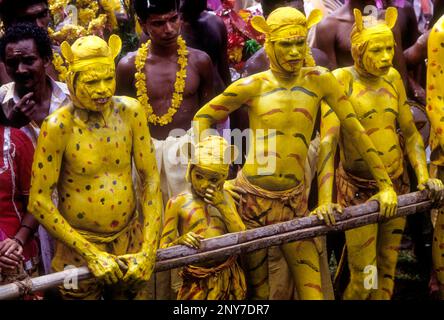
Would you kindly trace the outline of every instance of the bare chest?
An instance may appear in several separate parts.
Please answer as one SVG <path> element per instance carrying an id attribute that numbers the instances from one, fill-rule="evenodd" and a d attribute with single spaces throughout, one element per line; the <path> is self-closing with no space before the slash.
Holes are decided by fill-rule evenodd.
<path id="1" fill-rule="evenodd" d="M 180 69 L 176 59 L 148 59 L 144 69 L 146 77 L 146 82 L 147 90 L 150 101 L 155 102 L 156 101 L 170 100 L 175 91 L 176 81 L 176 74 Z M 186 76 L 183 96 L 186 97 L 197 95 L 200 84 L 199 74 L 197 70 L 188 58 L 188 63 L 186 69 Z"/>
<path id="2" fill-rule="evenodd" d="M 119 118 L 115 117 L 105 125 L 97 123 L 93 124 L 87 128 L 76 126 L 73 127 L 73 131 L 65 150 L 65 167 L 75 174 L 92 177 L 105 172 L 118 172 L 129 166 L 131 162 L 132 138 L 132 133 L 130 127 Z"/>
<path id="3" fill-rule="evenodd" d="M 364 127 L 366 127 L 370 124 L 380 126 L 384 124 L 395 126 L 397 117 L 399 112 L 398 95 L 396 91 L 388 84 L 384 84 L 377 86 L 370 86 L 354 80 L 352 88 L 352 94 L 350 98 L 358 118 Z"/>

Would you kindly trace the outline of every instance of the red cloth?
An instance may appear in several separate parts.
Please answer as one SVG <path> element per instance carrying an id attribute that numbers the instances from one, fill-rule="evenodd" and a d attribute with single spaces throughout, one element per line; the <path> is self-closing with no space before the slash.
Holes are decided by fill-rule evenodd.
<path id="1" fill-rule="evenodd" d="M 24 207 L 24 199 L 29 196 L 32 163 L 33 159 L 34 148 L 31 141 L 24 132 L 14 128 L 10 128 L 11 147 L 8 154 L 12 157 L 12 165 L 15 178 L 15 191 L 13 196 L 13 188 L 12 173 L 10 165 L 4 163 L 5 127 L 0 125 L 0 229 L 9 237 L 14 237 L 20 228 L 20 221 L 15 210 L 14 203 L 22 219 L 26 210 Z M 25 245 L 23 254 L 26 260 L 38 256 L 38 246 L 35 238 L 30 238 Z"/>

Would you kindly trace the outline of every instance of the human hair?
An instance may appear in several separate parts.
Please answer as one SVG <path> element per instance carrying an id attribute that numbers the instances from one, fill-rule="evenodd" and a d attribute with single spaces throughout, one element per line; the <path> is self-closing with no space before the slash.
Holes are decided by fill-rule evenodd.
<path id="1" fill-rule="evenodd" d="M 19 23 L 13 25 L 6 29 L 5 33 L 1 39 L 0 37 L 0 60 L 4 61 L 5 57 L 5 53 L 6 47 L 9 43 L 16 43 L 22 40 L 26 40 L 30 39 L 34 40 L 39 54 L 42 59 L 46 59 L 51 60 L 53 56 L 51 45 L 51 41 L 46 30 L 34 24 L 30 23 Z"/>
<path id="2" fill-rule="evenodd" d="M 183 0 L 180 9 L 181 12 L 185 21 L 190 21 L 197 20 L 202 12 L 207 9 L 207 1 L 205 0 Z"/>
<path id="3" fill-rule="evenodd" d="M 152 14 L 165 14 L 170 12 L 175 11 L 179 12 L 180 4 L 180 0 L 134 0 L 134 3 L 133 3 L 136 14 L 140 20 L 144 21 Z"/>
<path id="4" fill-rule="evenodd" d="M 0 18 L 3 22 L 6 28 L 10 26 L 14 21 L 18 15 L 19 11 L 27 8 L 33 5 L 43 3 L 48 6 L 48 0 L 21 0 L 18 4 L 16 0 L 4 0 L 0 1 L 1 5 L 0 6 Z"/>

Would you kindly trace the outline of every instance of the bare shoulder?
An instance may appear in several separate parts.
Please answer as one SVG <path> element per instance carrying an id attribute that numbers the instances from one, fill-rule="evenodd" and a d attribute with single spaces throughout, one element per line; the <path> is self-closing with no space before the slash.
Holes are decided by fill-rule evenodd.
<path id="1" fill-rule="evenodd" d="M 343 68 L 338 68 L 332 71 L 332 73 L 338 81 L 343 82 L 352 80 L 353 76 L 351 67 L 345 67 Z"/>
<path id="2" fill-rule="evenodd" d="M 195 202 L 192 194 L 188 192 L 183 192 L 169 199 L 166 208 L 168 210 L 174 210 L 178 212 L 178 213 L 183 210 L 187 211 L 188 206 L 190 209 Z"/>
<path id="3" fill-rule="evenodd" d="M 188 47 L 187 46 L 188 51 L 188 55 L 189 63 L 195 66 L 200 68 L 203 67 L 207 67 L 211 65 L 211 59 L 208 54 L 203 51 L 196 49 Z"/>
<path id="4" fill-rule="evenodd" d="M 135 68 L 135 60 L 137 52 L 138 51 L 133 51 L 135 52 L 130 52 L 125 55 L 119 62 L 117 66 L 117 72 L 130 72 L 133 74 L 134 74 Z"/>
<path id="5" fill-rule="evenodd" d="M 312 81 L 324 81 L 331 76 L 331 73 L 327 68 L 319 66 L 316 66 L 312 67 L 303 67 L 301 70 L 302 75 L 306 78 L 308 78 Z"/>
<path id="6" fill-rule="evenodd" d="M 140 103 L 137 99 L 126 96 L 115 96 L 113 97 L 114 107 L 121 111 L 126 112 L 143 112 L 143 109 Z"/>
<path id="7" fill-rule="evenodd" d="M 56 110 L 45 118 L 44 122 L 43 122 L 46 127 L 47 133 L 52 133 L 65 134 L 71 131 L 73 124 L 73 107 L 71 104 L 62 107 Z"/>
<path id="8" fill-rule="evenodd" d="M 390 82 L 399 81 L 397 80 L 402 80 L 401 77 L 400 73 L 395 68 L 391 67 L 388 72 L 384 77 L 384 78 Z"/>

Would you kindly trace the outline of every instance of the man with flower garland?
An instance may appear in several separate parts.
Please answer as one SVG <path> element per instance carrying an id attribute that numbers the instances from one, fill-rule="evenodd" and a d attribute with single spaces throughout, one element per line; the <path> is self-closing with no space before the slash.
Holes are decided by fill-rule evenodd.
<path id="1" fill-rule="evenodd" d="M 213 68 L 210 57 L 202 51 L 187 47 L 185 42 L 180 36 L 182 21 L 179 12 L 180 0 L 135 0 L 134 5 L 138 20 L 145 34 L 149 36 L 149 41 L 145 43 L 135 52 L 127 54 L 119 63 L 117 69 L 117 91 L 119 95 L 126 95 L 138 98 L 145 110 L 148 118 L 150 131 L 156 152 L 156 158 L 161 181 L 161 186 L 164 202 L 188 188 L 185 178 L 187 167 L 187 159 L 178 158 L 182 144 L 191 141 L 190 129 L 192 120 L 200 105 L 204 104 L 213 97 Z M 169 272 L 157 275 L 154 296 L 162 299 L 175 298 L 176 294 L 169 291 Z M 181 283 L 177 283 L 172 286 L 179 288 Z"/>
<path id="2" fill-rule="evenodd" d="M 200 105 L 205 104 L 213 95 L 213 69 L 210 57 L 204 52 L 187 47 L 185 42 L 180 35 L 182 21 L 179 12 L 179 0 L 136 0 L 134 4 L 136 13 L 140 24 L 150 40 L 142 45 L 136 52 L 129 53 L 120 62 L 117 68 L 117 89 L 119 94 L 137 97 L 144 107 L 147 114 L 150 129 L 155 145 L 158 168 L 161 173 L 161 180 L 163 195 L 165 200 L 172 196 L 176 195 L 186 187 L 185 177 L 187 162 L 177 159 L 177 151 L 183 143 L 189 140 L 189 135 L 184 133 L 191 128 L 191 122 Z"/>

